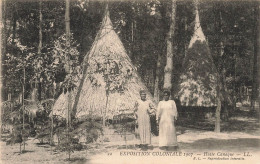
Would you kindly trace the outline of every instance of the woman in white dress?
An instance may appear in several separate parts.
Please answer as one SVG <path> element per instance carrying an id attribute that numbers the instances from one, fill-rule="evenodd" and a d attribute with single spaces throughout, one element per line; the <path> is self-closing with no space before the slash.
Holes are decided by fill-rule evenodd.
<path id="1" fill-rule="evenodd" d="M 151 132 L 150 117 L 149 115 L 156 111 L 155 110 L 152 104 L 152 102 L 146 99 L 146 94 L 144 90 L 141 90 L 140 93 L 141 100 L 138 100 L 135 104 L 135 112 L 137 119 L 138 125 L 138 129 L 140 137 L 141 145 L 140 145 L 142 149 L 147 149 L 149 144 L 151 144 Z"/>
<path id="2" fill-rule="evenodd" d="M 159 102 L 157 112 L 156 118 L 159 125 L 159 147 L 162 149 L 167 149 L 172 148 L 176 149 L 177 147 L 177 138 L 176 133 L 175 122 L 177 119 L 178 114 L 177 112 L 177 108 L 174 100 L 169 100 L 170 92 L 168 91 L 164 91 L 164 100 Z"/>

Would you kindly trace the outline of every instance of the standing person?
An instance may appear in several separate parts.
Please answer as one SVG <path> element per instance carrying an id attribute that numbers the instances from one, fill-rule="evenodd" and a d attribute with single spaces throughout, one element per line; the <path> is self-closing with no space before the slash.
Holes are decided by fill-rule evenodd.
<path id="1" fill-rule="evenodd" d="M 152 102 L 148 100 L 146 100 L 146 94 L 144 90 L 141 90 L 140 93 L 141 100 L 137 100 L 135 104 L 135 114 L 137 118 L 138 126 L 138 131 L 140 136 L 141 144 L 142 145 L 140 145 L 142 149 L 148 149 L 148 145 L 151 144 L 151 133 L 150 116 L 148 116 L 154 113 L 155 113 L 155 109 L 153 106 Z"/>
<path id="2" fill-rule="evenodd" d="M 167 149 L 172 148 L 176 149 L 177 147 L 177 139 L 175 126 L 175 122 L 177 119 L 178 114 L 175 102 L 173 100 L 169 100 L 170 94 L 170 92 L 168 91 L 164 91 L 164 100 L 160 101 L 158 105 L 157 114 L 156 116 L 158 124 L 159 124 L 159 145 L 160 149 L 164 149 L 169 150 Z"/>

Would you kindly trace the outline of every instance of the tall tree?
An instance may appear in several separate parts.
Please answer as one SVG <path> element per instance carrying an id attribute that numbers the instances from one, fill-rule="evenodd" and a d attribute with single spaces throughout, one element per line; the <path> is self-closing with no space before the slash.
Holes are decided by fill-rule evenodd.
<path id="1" fill-rule="evenodd" d="M 175 26 L 176 8 L 177 8 L 176 4 L 176 0 L 172 0 L 172 4 L 170 24 L 170 28 L 168 32 L 166 37 L 167 47 L 167 52 L 166 65 L 164 71 L 164 84 L 163 88 L 169 90 L 173 89 L 172 88 L 172 86 L 171 79 L 172 81 L 173 64 L 173 40 L 172 40 L 174 33 Z"/>
<path id="2" fill-rule="evenodd" d="M 218 104 L 219 102 L 216 103 L 220 106 L 218 106 L 216 114 L 217 117 L 215 129 L 218 132 L 220 132 L 220 128 L 219 121 L 221 121 L 217 119 L 220 119 L 220 111 L 221 105 L 223 108 L 223 118 L 226 119 L 228 118 L 228 112 L 227 105 L 232 103 L 227 89 L 226 78 L 226 69 L 224 65 L 224 56 L 225 50 L 223 28 L 223 24 L 222 11 L 223 5 L 221 4 L 214 4 L 213 8 L 214 8 L 213 12 L 215 13 L 215 33 L 217 34 L 218 38 L 216 45 L 217 45 L 218 49 L 216 57 L 219 59 L 214 61 L 216 66 L 219 74 L 219 77 L 218 82 L 219 82 L 217 91 L 219 92 L 218 95 L 217 101 L 221 100 L 221 104 Z"/>
<path id="3" fill-rule="evenodd" d="M 6 10 L 6 0 L 4 0 L 0 2 L 1 3 L 1 7 L 0 5 L 2 11 L 0 15 L 0 22 L 2 26 L 2 29 L 0 29 L 1 31 L 0 35 L 1 41 L 2 45 L 1 43 L 1 54 L 3 56 L 0 57 L 3 57 L 4 54 L 5 56 L 6 50 L 6 12 L 5 14 Z M 3 59 L 0 61 L 1 62 Z"/>
<path id="4" fill-rule="evenodd" d="M 218 76 L 218 82 L 216 92 L 217 90 L 217 106 L 215 114 L 215 119 L 216 117 L 215 123 L 215 127 L 214 131 L 218 133 L 219 131 L 220 133 L 220 119 L 221 103 L 221 96 L 220 91 L 222 87 L 220 81 L 220 76 Z M 219 58 L 221 58 L 223 56 L 224 52 L 224 48 L 222 38 L 221 36 L 223 36 L 222 32 L 222 20 L 221 11 L 219 10 L 217 10 L 216 15 L 218 22 L 216 24 L 216 33 L 218 33 L 220 37 L 219 42 L 220 47 L 219 50 Z M 221 70 L 219 65 L 218 66 L 218 72 L 222 71 Z M 221 63 L 216 63 L 218 64 L 220 64 Z"/>
<path id="5" fill-rule="evenodd" d="M 260 105 L 260 90 L 259 86 L 260 82 L 260 65 L 259 67 L 260 59 L 260 2 L 258 2 L 257 6 L 258 8 L 257 14 L 258 13 L 257 23 L 258 21 L 257 26 L 258 26 L 256 36 L 257 34 L 257 45 L 256 49 L 257 57 L 258 67 L 257 71 L 258 71 L 257 75 L 258 87 L 258 105 Z M 258 110 L 259 114 L 259 122 L 260 120 L 260 106 Z"/>
<path id="6" fill-rule="evenodd" d="M 259 28 L 260 28 L 259 24 L 259 20 L 258 20 L 260 16 L 259 15 L 259 5 L 257 4 L 254 9 L 255 13 L 254 12 L 256 22 L 255 23 L 255 27 L 254 31 L 255 35 L 254 40 L 254 50 L 253 67 L 253 81 L 252 92 L 252 96 L 251 105 L 253 110 L 258 110 L 257 107 L 258 99 L 257 101 L 258 95 L 259 82 L 258 78 L 259 74 L 258 75 L 259 69 L 259 36 Z"/>
<path id="7" fill-rule="evenodd" d="M 150 39 L 151 42 L 153 39 L 153 43 L 151 47 L 152 51 L 158 57 L 155 57 L 156 63 L 155 68 L 153 68 L 154 76 L 154 82 L 153 93 L 155 102 L 157 103 L 159 102 L 160 94 L 160 83 L 161 75 L 162 69 L 161 71 L 162 59 L 162 55 L 165 47 L 164 40 L 165 33 L 164 30 L 160 29 L 163 27 L 162 14 L 163 14 L 161 10 L 163 9 L 162 4 L 158 3 L 157 5 L 156 1 L 153 3 L 149 5 L 151 5 L 150 10 L 150 14 L 149 16 L 153 18 L 152 23 L 150 26 L 153 27 L 151 33 L 155 33 L 153 38 Z M 154 49 L 152 48 L 153 46 L 154 48 Z"/>
<path id="8" fill-rule="evenodd" d="M 70 0 L 66 0 L 65 17 L 65 24 L 66 40 L 66 48 L 68 49 L 70 46 Z M 67 136 L 68 144 L 70 144 L 70 136 L 69 131 L 71 119 L 71 102 L 72 102 L 70 90 L 71 89 L 70 86 L 67 88 L 68 96 L 68 101 L 67 118 Z M 65 54 L 67 58 L 67 72 L 69 75 L 71 70 L 70 65 L 70 59 L 69 54 Z M 69 156 L 69 160 L 70 160 L 70 156 L 71 152 L 69 148 L 68 152 Z M 69 53 L 68 51 L 67 53 Z"/>
<path id="9" fill-rule="evenodd" d="M 69 11 L 70 7 L 70 0 L 66 0 L 65 18 L 65 23 L 66 39 L 66 43 L 67 49 L 70 45 L 70 9 Z M 70 88 L 68 88 L 68 110 L 67 115 L 68 113 L 67 120 L 67 125 L 69 128 L 70 120 L 70 115 L 71 103 L 71 99 Z M 69 64 L 70 60 L 68 56 L 70 55 L 66 55 L 68 59 L 67 60 L 68 64 L 67 62 L 68 69 L 67 72 L 70 73 L 70 62 Z"/>
<path id="10" fill-rule="evenodd" d="M 6 27 L 5 20 L 5 16 L 4 11 L 5 13 L 5 1 L 1 1 L 0 4 L 0 8 L 2 12 L 0 14 L 0 24 L 2 28 L 0 30 L 0 40 L 1 42 L 0 47 L 1 45 L 0 51 L 1 57 L 0 62 L 1 67 L 2 65 L 2 60 L 3 56 L 2 53 L 5 53 L 5 42 L 4 44 L 5 36 L 5 27 L 6 29 L 5 25 Z M 5 110 L 0 110 L 1 118 L 2 121 L 3 119 L 3 111 Z M 3 101 L 2 97 L 2 93 L 0 93 L 1 94 L 0 96 L 0 100 Z M 0 85 L 2 88 L 2 81 L 1 79 Z M 0 72 L 1 78 L 2 76 L 2 72 Z"/>
<path id="11" fill-rule="evenodd" d="M 38 55 L 41 56 L 42 44 L 42 0 L 40 0 L 39 3 L 39 40 L 38 51 Z M 36 79 L 36 86 L 38 86 L 38 96 L 38 100 L 41 100 L 41 97 L 42 85 L 40 80 L 39 82 L 37 81 L 41 79 Z M 38 85 L 37 84 L 38 82 Z"/>

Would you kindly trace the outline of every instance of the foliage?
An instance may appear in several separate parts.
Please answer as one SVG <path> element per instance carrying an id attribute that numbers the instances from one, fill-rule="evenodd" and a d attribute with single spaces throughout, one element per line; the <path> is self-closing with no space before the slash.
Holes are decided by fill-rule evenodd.
<path id="1" fill-rule="evenodd" d="M 10 135 L 10 139 L 5 143 L 10 144 L 20 143 L 21 144 L 22 142 L 27 140 L 30 134 L 30 125 L 28 124 L 24 124 L 24 128 L 23 129 L 23 124 L 18 119 L 13 125 L 13 130 L 11 134 Z"/>
<path id="2" fill-rule="evenodd" d="M 120 93 L 124 91 L 125 89 L 125 87 L 124 86 L 128 79 L 132 77 L 132 74 L 130 69 L 126 70 L 125 69 L 123 65 L 122 65 L 120 61 L 117 61 L 109 59 L 108 60 L 106 56 L 102 56 L 100 57 L 99 57 L 95 64 L 97 66 L 93 69 L 95 70 L 91 69 L 90 79 L 92 83 L 92 85 L 101 85 L 99 84 L 98 83 L 99 79 L 96 78 L 99 78 L 95 75 L 98 74 L 102 74 L 100 75 L 104 78 L 106 93 L 107 91 L 107 96 L 111 91 L 111 93 L 118 92 Z"/>
<path id="3" fill-rule="evenodd" d="M 82 149 L 82 145 L 80 144 L 78 139 L 76 138 L 74 138 L 74 134 L 70 132 L 68 132 L 68 130 L 70 131 L 73 129 L 66 129 L 64 128 L 62 132 L 61 134 L 60 132 L 59 139 L 60 141 L 58 147 L 57 145 L 56 149 L 62 151 L 66 151 L 70 153 L 72 153 L 76 150 L 80 150 Z"/>
<path id="4" fill-rule="evenodd" d="M 72 153 L 75 151 L 80 151 L 83 147 L 83 146 L 80 142 L 80 137 L 84 136 L 87 144 L 95 142 L 100 135 L 102 135 L 102 127 L 101 123 L 97 122 L 94 118 L 90 116 L 85 116 L 87 117 L 80 119 L 82 120 L 74 120 L 69 128 L 65 126 L 65 120 L 56 120 L 56 125 L 54 129 L 54 133 L 57 134 L 58 138 L 58 144 L 56 147 L 57 150 L 63 151 L 67 151 L 69 154 L 69 159 L 70 157 L 70 153 Z"/>
<path id="5" fill-rule="evenodd" d="M 15 120 L 19 118 L 19 110 L 21 107 L 21 105 L 17 105 L 11 102 L 3 102 L 1 106 L 2 114 L 1 121 L 2 125 L 5 125 L 14 123 L 14 119 Z"/>
<path id="6" fill-rule="evenodd" d="M 79 53 L 77 49 L 78 45 L 79 46 L 73 38 L 73 35 L 71 34 L 69 39 L 70 45 L 67 45 L 66 41 L 67 39 L 65 33 L 58 38 L 58 39 L 54 41 L 54 46 L 51 52 L 51 54 L 53 58 L 53 63 L 51 63 L 50 68 L 54 73 L 56 77 L 55 80 L 58 82 L 63 82 L 63 86 L 62 87 L 67 89 L 70 88 L 74 88 L 77 80 L 77 78 L 76 78 L 79 74 L 81 70 L 80 70 L 78 58 L 79 58 Z M 60 72 L 62 76 L 64 77 L 60 76 Z M 65 73 L 65 78 L 64 76 Z"/>
<path id="7" fill-rule="evenodd" d="M 45 110 L 39 113 L 37 113 L 37 116 L 35 125 L 34 129 L 35 128 L 36 135 L 35 138 L 39 140 L 42 143 L 47 140 L 48 141 L 49 141 L 51 140 L 50 136 L 51 130 L 51 125 L 52 127 L 50 119 L 48 116 L 48 112 L 47 114 L 46 109 Z M 55 125 L 56 123 L 57 125 L 57 121 L 55 118 L 54 121 L 54 127 Z"/>
<path id="8" fill-rule="evenodd" d="M 26 113 L 24 113 L 25 118 L 24 123 L 25 129 L 23 130 L 22 116 L 23 114 L 23 108 L 21 104 L 16 104 L 12 102 L 4 102 L 1 107 L 1 108 L 3 112 L 1 123 L 2 125 L 2 133 L 7 132 L 11 135 L 10 136 L 8 143 L 10 144 L 19 143 L 21 142 L 18 142 L 19 138 L 24 134 L 25 139 L 29 136 L 31 136 L 31 126 L 26 118 L 28 117 Z M 7 128 L 9 129 L 4 129 Z"/>
<path id="9" fill-rule="evenodd" d="M 86 143 L 92 143 L 96 141 L 100 135 L 103 135 L 102 131 L 103 133 L 102 125 L 101 123 L 97 121 L 98 120 L 92 117 L 94 116 L 88 115 L 86 116 L 75 122 L 74 121 L 73 127 L 74 125 L 74 130 L 71 132 L 76 136 L 81 136 L 83 135 L 86 139 Z"/>
<path id="10" fill-rule="evenodd" d="M 133 119 L 134 118 L 128 115 L 124 115 L 120 116 L 121 118 L 120 126 L 119 124 L 117 127 L 118 130 L 116 131 L 118 132 L 122 135 L 126 135 L 127 132 L 131 132 L 134 131 L 134 128 L 136 124 L 135 120 Z"/>
<path id="11" fill-rule="evenodd" d="M 214 61 L 220 72 L 224 68 L 226 71 L 225 76 L 230 79 L 227 82 L 229 88 L 232 88 L 234 86 L 237 88 L 244 85 L 248 86 L 252 85 L 252 69 L 254 42 L 254 24 L 255 20 L 254 15 L 254 6 L 257 4 L 254 2 L 249 3 L 243 2 L 236 3 L 226 2 L 221 2 L 202 3 L 200 7 L 201 23 L 204 32 L 208 39 L 208 43 L 212 52 Z M 223 46 L 224 51 L 222 56 L 221 53 L 221 46 Z M 234 92 L 239 92 L 238 90 Z M 222 42 L 222 45 L 219 44 Z"/>
<path id="12" fill-rule="evenodd" d="M 4 81 L 8 81 L 7 86 L 11 88 L 15 88 L 21 91 L 22 90 L 21 87 L 23 83 L 23 69 L 27 70 L 31 70 L 32 68 L 32 62 L 35 55 L 32 51 L 33 48 L 32 48 L 22 45 L 20 40 L 19 39 L 15 39 L 14 42 L 14 46 L 11 42 L 10 37 L 8 43 L 15 52 L 9 53 L 7 53 L 5 57 L 3 62 L 5 66 L 4 69 L 4 71 L 6 71 L 3 78 L 4 78 Z M 26 78 L 29 78 L 33 73 L 34 72 L 30 72 L 26 74 Z M 30 80 L 26 80 L 27 83 Z"/>

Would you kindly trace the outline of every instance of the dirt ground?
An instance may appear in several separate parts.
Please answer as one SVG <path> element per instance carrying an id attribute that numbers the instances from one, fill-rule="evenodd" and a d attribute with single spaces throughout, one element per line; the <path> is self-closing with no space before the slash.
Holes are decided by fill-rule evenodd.
<path id="1" fill-rule="evenodd" d="M 20 155 L 19 150 L 19 144 L 11 145 L 7 146 L 5 142 L 1 141 L 1 163 L 47 163 L 53 163 L 57 164 L 66 163 L 128 163 L 169 163 L 173 162 L 182 163 L 187 163 L 187 161 L 194 163 L 200 162 L 201 163 L 230 163 L 231 161 L 235 163 L 245 163 L 260 164 L 260 133 L 259 124 L 258 120 L 251 117 L 239 117 L 237 116 L 230 118 L 229 123 L 224 123 L 222 126 L 224 130 L 220 133 L 216 133 L 212 131 L 204 130 L 181 126 L 177 126 L 177 136 L 179 149 L 175 151 L 168 151 L 160 150 L 158 146 L 158 136 L 152 136 L 152 144 L 147 151 L 142 151 L 137 145 L 140 141 L 137 139 L 130 140 L 126 142 L 122 140 L 117 140 L 112 142 L 96 143 L 88 145 L 87 149 L 80 151 L 76 151 L 70 155 L 72 160 L 68 161 L 68 154 L 65 152 L 55 152 L 53 147 L 49 146 L 48 144 L 40 145 L 38 140 L 31 138 L 26 142 L 26 151 Z"/>

